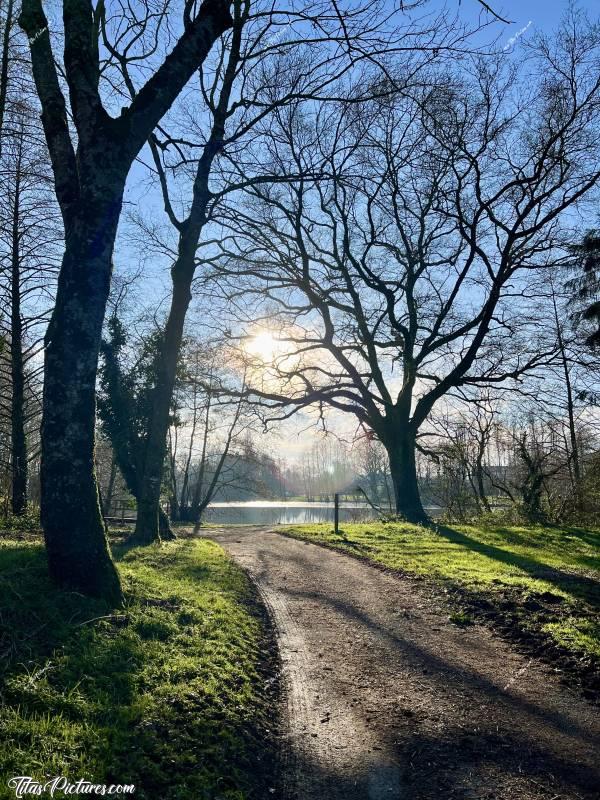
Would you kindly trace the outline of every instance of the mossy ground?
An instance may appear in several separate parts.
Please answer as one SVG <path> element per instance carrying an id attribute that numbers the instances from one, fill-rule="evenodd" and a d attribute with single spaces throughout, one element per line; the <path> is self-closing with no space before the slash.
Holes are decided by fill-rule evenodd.
<path id="1" fill-rule="evenodd" d="M 80 778 L 108 784 L 135 784 L 137 800 L 239 800 L 257 797 L 271 766 L 265 763 L 263 745 L 273 718 L 265 692 L 264 655 L 269 640 L 247 579 L 217 544 L 204 540 L 188 540 L 135 549 L 114 548 L 126 595 L 126 608 L 113 612 L 98 602 L 76 594 L 57 591 L 49 582 L 41 542 L 20 538 L 0 541 L 0 798 L 15 797 L 6 780 L 15 774 L 41 778 L 63 775 L 74 781 Z"/>
<path id="2" fill-rule="evenodd" d="M 333 547 L 400 571 L 428 579 L 450 591 L 456 589 L 456 598 L 487 598 L 498 606 L 513 606 L 515 611 L 522 610 L 522 624 L 550 637 L 557 645 L 585 658 L 600 660 L 600 623 L 597 618 L 600 605 L 600 531 L 565 527 L 522 527 L 462 525 L 425 527 L 395 522 L 375 522 L 362 524 L 345 524 L 337 536 L 329 525 L 301 525 L 281 529 L 287 534 Z"/>

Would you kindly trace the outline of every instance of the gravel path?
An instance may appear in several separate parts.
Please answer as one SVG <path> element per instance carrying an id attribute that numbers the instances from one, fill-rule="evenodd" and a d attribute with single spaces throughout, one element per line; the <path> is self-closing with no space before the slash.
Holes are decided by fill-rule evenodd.
<path id="1" fill-rule="evenodd" d="M 283 667 L 284 695 L 282 766 L 286 800 L 506 800 L 600 798 L 600 713 L 562 685 L 548 668 L 521 655 L 480 625 L 462 629 L 448 621 L 448 611 L 417 582 L 386 574 L 352 558 L 260 528 L 220 529 L 206 534 L 224 546 L 255 581 L 275 621 Z"/>

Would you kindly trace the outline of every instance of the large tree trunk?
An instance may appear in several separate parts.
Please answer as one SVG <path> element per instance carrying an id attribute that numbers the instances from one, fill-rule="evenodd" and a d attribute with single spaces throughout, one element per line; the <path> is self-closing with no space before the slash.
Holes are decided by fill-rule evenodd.
<path id="1" fill-rule="evenodd" d="M 177 274 L 177 263 L 173 269 L 174 277 L 172 301 L 161 345 L 157 368 L 156 383 L 153 395 L 153 404 L 144 457 L 144 469 L 140 481 L 136 526 L 134 540 L 144 544 L 164 538 L 174 538 L 174 533 L 168 536 L 168 532 L 159 528 L 159 515 L 161 487 L 166 453 L 166 443 L 171 405 L 185 318 L 191 298 L 191 282 L 193 273 Z"/>
<path id="2" fill-rule="evenodd" d="M 21 189 L 20 163 L 17 163 L 12 225 L 11 270 L 11 379 L 12 383 L 11 404 L 11 448 L 12 490 L 11 495 L 12 513 L 18 516 L 25 513 L 27 505 L 28 469 L 25 424 L 25 393 L 24 389 L 25 383 L 23 353 L 23 335 L 21 313 L 20 236 L 19 226 L 20 220 L 20 205 Z"/>
<path id="3" fill-rule="evenodd" d="M 188 217 L 178 228 L 180 233 L 177 258 L 172 268 L 173 294 L 161 348 L 145 457 L 144 471 L 141 481 L 136 528 L 134 538 L 141 542 L 150 542 L 160 538 L 157 524 L 169 418 L 178 360 L 181 347 L 185 318 L 191 299 L 191 286 L 194 275 L 198 243 L 206 218 L 206 210 L 211 197 L 208 187 L 208 181 L 214 157 L 222 146 L 228 105 L 239 59 L 242 26 L 238 24 L 235 28 L 221 92 L 214 114 L 211 133 L 199 160 L 194 185 L 192 206 Z M 161 171 L 160 162 L 154 145 L 154 153 L 157 169 Z"/>
<path id="4" fill-rule="evenodd" d="M 416 465 L 416 437 L 407 425 L 389 432 L 384 445 L 388 454 L 391 476 L 394 492 L 396 514 L 404 520 L 415 523 L 427 522 L 428 518 L 422 504 L 418 485 Z"/>
<path id="5" fill-rule="evenodd" d="M 65 252 L 60 273 L 55 308 L 46 334 L 42 434 L 41 487 L 41 511 L 51 577 L 62 586 L 106 599 L 110 603 L 120 603 L 122 598 L 118 574 L 110 555 L 100 506 L 94 459 L 95 425 L 95 384 L 102 327 L 110 283 L 113 247 L 121 204 L 122 186 L 118 186 L 100 203 L 91 195 L 82 204 L 80 213 L 66 224 Z"/>

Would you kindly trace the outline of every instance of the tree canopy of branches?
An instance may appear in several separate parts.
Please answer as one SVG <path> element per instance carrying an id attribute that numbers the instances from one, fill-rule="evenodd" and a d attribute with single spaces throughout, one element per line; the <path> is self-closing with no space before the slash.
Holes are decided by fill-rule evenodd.
<path id="1" fill-rule="evenodd" d="M 6 290 L 0 299 L 0 311 L 4 312 L 8 325 L 0 324 L 10 345 L 0 368 L 7 368 L 10 391 L 3 400 L 0 414 L 10 416 L 11 429 L 12 512 L 18 516 L 26 511 L 28 499 L 28 465 L 38 450 L 37 431 L 41 402 L 41 374 L 44 330 L 48 321 L 58 269 L 62 231 L 51 187 L 51 181 L 45 158 L 45 148 L 40 146 L 32 109 L 22 108 L 18 117 L 11 116 L 12 133 L 5 138 L 0 167 L 0 180 L 2 219 L 0 226 L 0 286 Z M 30 447 L 27 441 L 28 430 L 32 434 Z"/>
<path id="2" fill-rule="evenodd" d="M 269 4 L 233 2 L 233 25 L 200 71 L 199 90 L 188 98 L 185 115 L 186 135 L 182 137 L 163 124 L 150 141 L 155 180 L 162 194 L 165 214 L 176 242 L 157 234 L 157 225 L 142 221 L 142 235 L 168 255 L 171 265 L 172 294 L 159 358 L 139 496 L 135 539 L 148 542 L 158 538 L 157 515 L 168 424 L 168 412 L 174 385 L 174 370 L 183 336 L 185 319 L 192 296 L 192 283 L 201 260 L 197 259 L 198 244 L 217 200 L 242 187 L 287 179 L 274 171 L 269 154 L 270 118 L 279 110 L 293 102 L 326 104 L 337 97 L 347 79 L 363 84 L 362 95 L 387 94 L 390 88 L 380 82 L 390 59 L 402 55 L 401 84 L 408 84 L 424 65 L 438 58 L 438 53 L 466 46 L 470 30 L 435 15 L 426 22 L 389 11 L 382 2 L 356 3 L 341 13 L 336 5 L 308 0 L 302 6 L 273 10 Z M 118 59 L 128 94 L 136 96 L 125 59 Z M 250 163 L 245 154 L 251 144 L 254 152 L 264 147 L 264 158 Z M 427 5 L 418 1 L 416 9 Z"/>
<path id="3" fill-rule="evenodd" d="M 437 401 L 460 387 L 501 385 L 554 358 L 555 346 L 543 348 L 536 334 L 540 314 L 549 314 L 535 299 L 532 284 L 538 270 L 550 270 L 565 257 L 562 228 L 566 213 L 595 188 L 600 177 L 599 140 L 596 124 L 600 104 L 599 33 L 574 11 L 558 39 L 539 39 L 519 66 L 504 57 L 465 60 L 454 68 L 430 73 L 426 88 L 360 104 L 348 102 L 326 108 L 287 107 L 273 122 L 270 154 L 287 181 L 245 188 L 243 198 L 222 205 L 219 221 L 230 230 L 215 261 L 219 283 L 228 302 L 254 294 L 253 317 L 278 311 L 279 354 L 248 390 L 271 407 L 274 417 L 291 415 L 295 409 L 311 404 L 353 414 L 386 446 L 398 514 L 414 522 L 426 519 L 417 484 L 415 455 L 422 429 Z"/>
<path id="4" fill-rule="evenodd" d="M 37 492 L 37 464 L 39 460 L 39 426 L 41 403 L 41 379 L 43 340 L 55 289 L 62 238 L 62 228 L 52 186 L 52 178 L 35 96 L 27 68 L 29 64 L 27 42 L 16 24 L 14 3 L 10 2 L 3 7 L 2 53 L 0 61 L 0 331 L 8 345 L 0 357 L 3 390 L 0 394 L 0 426 L 5 427 L 9 444 L 2 458 L 1 468 L 10 471 L 10 504 L 13 515 L 22 515 L 27 511 L 32 484 L 34 496 Z"/>

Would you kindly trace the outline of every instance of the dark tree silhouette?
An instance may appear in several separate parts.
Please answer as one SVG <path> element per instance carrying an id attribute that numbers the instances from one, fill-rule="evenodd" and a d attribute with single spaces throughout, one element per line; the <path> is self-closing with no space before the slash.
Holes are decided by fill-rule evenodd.
<path id="1" fill-rule="evenodd" d="M 206 0 L 195 13 L 187 3 L 183 31 L 173 49 L 136 94 L 135 99 L 114 118 L 106 109 L 100 93 L 101 71 L 99 37 L 104 4 L 94 8 L 89 0 L 63 0 L 64 74 L 68 88 L 73 132 L 70 128 L 68 111 L 55 63 L 48 23 L 41 0 L 23 0 L 20 22 L 29 39 L 34 78 L 42 109 L 42 120 L 54 172 L 56 193 L 64 222 L 65 250 L 60 273 L 56 302 L 46 336 L 42 432 L 41 511 L 51 577 L 61 585 L 116 602 L 121 602 L 120 582 L 109 551 L 100 507 L 94 465 L 95 385 L 103 319 L 110 286 L 113 250 L 126 179 L 132 163 L 147 139 L 207 55 L 215 40 L 232 24 L 226 0 Z"/>
<path id="2" fill-rule="evenodd" d="M 98 412 L 104 432 L 112 445 L 115 460 L 130 494 L 138 501 L 142 476 L 147 435 L 152 407 L 152 394 L 156 379 L 156 365 L 162 337 L 160 332 L 155 332 L 144 339 L 133 364 L 124 364 L 124 350 L 129 348 L 125 326 L 114 313 L 108 321 L 108 335 L 101 344 L 102 359 L 100 369 L 100 393 L 98 399 Z M 175 539 L 167 516 L 160 506 L 158 511 L 160 535 L 162 539 Z"/>
<path id="3" fill-rule="evenodd" d="M 600 106 L 600 76 L 593 65 L 598 56 L 598 35 L 589 36 L 585 19 L 574 16 L 570 31 L 556 40 L 540 39 L 522 73 L 500 59 L 471 63 L 471 77 L 459 71 L 430 77 L 430 86 L 408 98 L 405 93 L 358 108 L 353 101 L 311 114 L 297 107 L 278 116 L 270 148 L 290 183 L 247 188 L 244 202 L 224 204 L 220 219 L 231 229 L 217 273 L 226 298 L 233 301 L 243 293 L 249 320 L 274 307 L 280 312 L 280 354 L 261 376 L 258 367 L 250 391 L 285 416 L 310 403 L 352 413 L 378 437 L 388 452 L 398 514 L 414 522 L 426 520 L 418 489 L 415 453 L 420 432 L 438 400 L 459 387 L 500 385 L 543 363 L 555 350 L 536 346 L 538 305 L 531 301 L 531 280 L 537 269 L 551 268 L 564 253 L 560 222 L 564 214 L 597 185 L 600 175 L 595 127 Z M 250 308 L 250 293 L 258 299 Z"/>
<path id="4" fill-rule="evenodd" d="M 217 343 L 198 343 L 191 340 L 183 350 L 181 375 L 176 390 L 177 422 L 181 408 L 191 408 L 191 425 L 184 459 L 180 468 L 178 461 L 177 425 L 172 426 L 169 436 L 169 451 L 172 519 L 194 523 L 194 532 L 198 532 L 203 514 L 217 493 L 237 482 L 236 468 L 238 459 L 233 451 L 243 435 L 247 435 L 252 420 L 244 417 L 245 405 L 242 392 L 232 401 L 228 387 L 235 377 L 223 370 L 224 353 Z M 200 440 L 199 459 L 196 452 L 198 436 Z M 243 374 L 240 381 L 243 387 L 244 381 Z"/>
<path id="5" fill-rule="evenodd" d="M 162 192 L 166 216 L 178 239 L 171 268 L 172 295 L 165 324 L 144 456 L 135 538 L 144 543 L 158 538 L 157 519 L 175 367 L 182 341 L 186 316 L 192 297 L 192 284 L 204 260 L 198 257 L 198 245 L 218 199 L 242 187 L 288 178 L 274 173 L 269 156 L 269 121 L 276 111 L 298 100 L 323 104 L 338 95 L 342 81 L 349 73 L 362 78 L 364 96 L 389 93 L 390 89 L 381 79 L 389 59 L 402 55 L 402 85 L 441 52 L 465 46 L 470 33 L 461 26 L 453 27 L 444 17 L 435 17 L 421 30 L 411 17 L 386 13 L 381 2 L 357 3 L 341 17 L 337 4 L 308 1 L 299 8 L 279 8 L 237 0 L 233 5 L 233 28 L 221 41 L 214 63 L 201 70 L 197 109 L 187 110 L 194 122 L 186 136 L 171 135 L 162 127 L 150 141 L 156 176 Z M 261 163 L 248 164 L 244 154 L 249 142 L 263 142 L 265 152 Z M 181 178 L 193 174 L 192 185 L 184 183 L 190 195 L 183 214 L 180 210 Z M 130 96 L 136 95 L 125 60 L 118 59 Z"/>
<path id="6" fill-rule="evenodd" d="M 572 302 L 573 318 L 578 327 L 592 327 L 591 331 L 586 331 L 585 341 L 588 346 L 595 347 L 600 344 L 600 289 L 600 235 L 596 230 L 588 231 L 581 244 L 572 246 L 572 252 L 575 257 L 574 267 L 577 271 L 577 275 L 567 282 L 567 287 L 573 294 Z"/>
<path id="7" fill-rule="evenodd" d="M 0 328 L 8 342 L 7 357 L 0 362 L 0 371 L 6 370 L 7 391 L 0 401 L 0 417 L 10 418 L 11 505 L 13 514 L 22 516 L 28 507 L 29 465 L 36 457 L 41 398 L 41 372 L 40 357 L 43 351 L 43 335 L 49 318 L 62 247 L 62 227 L 52 188 L 52 181 L 42 134 L 34 109 L 22 97 L 20 102 L 11 102 L 3 137 L 4 144 L 0 161 Z"/>

